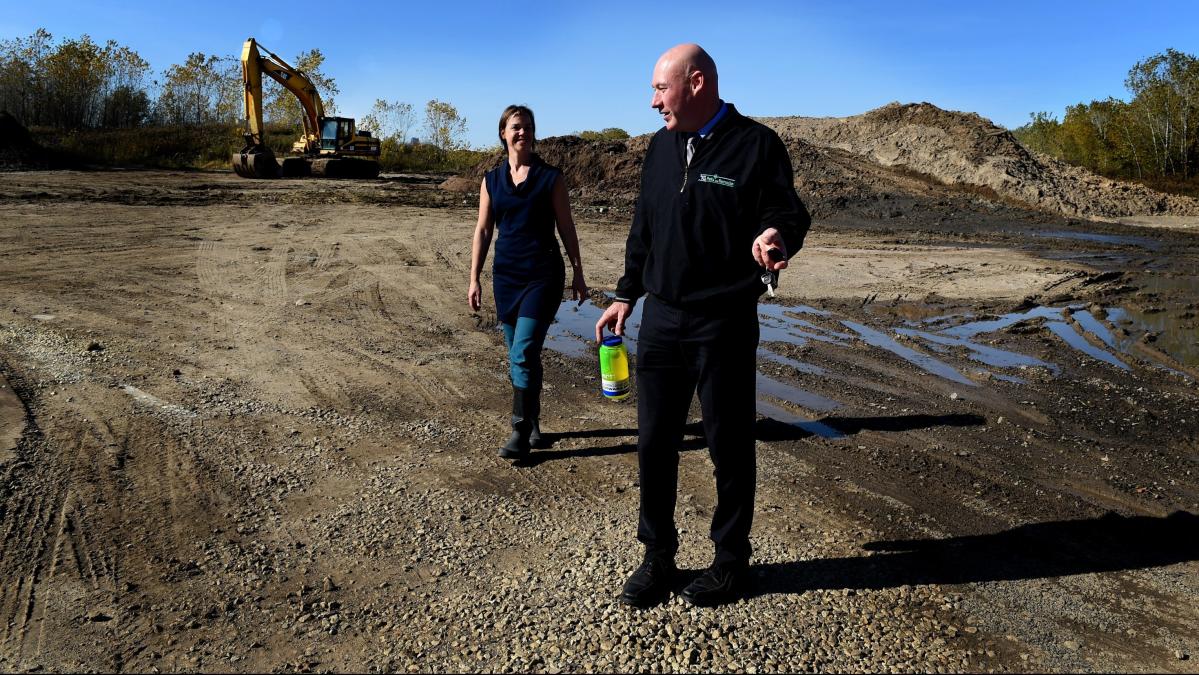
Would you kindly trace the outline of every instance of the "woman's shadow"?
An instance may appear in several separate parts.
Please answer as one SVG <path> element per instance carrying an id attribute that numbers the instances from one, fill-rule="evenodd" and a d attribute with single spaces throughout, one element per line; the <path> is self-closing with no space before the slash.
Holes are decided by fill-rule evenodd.
<path id="1" fill-rule="evenodd" d="M 897 432 L 944 426 L 980 426 L 986 424 L 986 418 L 973 414 L 953 414 L 943 415 L 912 414 L 896 416 L 854 417 L 829 416 L 800 426 L 763 417 L 755 422 L 754 435 L 757 440 L 771 441 L 801 440 L 814 436 L 813 428 L 829 430 L 840 435 L 853 435 L 865 430 Z M 565 459 L 610 456 L 637 452 L 636 438 L 639 431 L 635 428 L 610 428 L 555 433 L 542 432 L 544 448 L 524 457 L 514 465 L 526 468 L 536 466 L 546 462 Z M 618 443 L 557 451 L 545 451 L 559 441 L 572 438 L 626 438 L 631 440 Z M 701 423 L 689 423 L 684 428 L 684 439 L 679 448 L 683 451 L 697 450 L 707 447 Z"/>
<path id="2" fill-rule="evenodd" d="M 577 458 L 610 456 L 637 452 L 637 444 L 638 428 L 610 428 L 567 432 L 542 432 L 543 448 L 527 455 L 513 465 L 524 468 L 533 467 L 549 461 Z M 622 442 L 567 450 L 546 451 L 559 441 L 571 438 L 597 438 L 601 439 L 626 438 L 631 440 Z M 684 439 L 679 448 L 682 452 L 705 448 L 707 444 L 700 423 L 691 423 L 684 426 Z"/>

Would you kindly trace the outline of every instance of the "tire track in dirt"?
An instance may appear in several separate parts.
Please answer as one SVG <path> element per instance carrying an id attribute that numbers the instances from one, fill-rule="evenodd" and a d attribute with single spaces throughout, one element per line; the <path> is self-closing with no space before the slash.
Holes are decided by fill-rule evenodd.
<path id="1" fill-rule="evenodd" d="M 257 301 L 264 306 L 264 315 L 269 314 L 286 302 L 288 293 L 287 272 L 288 261 L 292 250 L 289 246 L 284 245 L 272 248 L 268 261 L 256 270 L 258 273 L 256 279 L 261 285 L 261 296 Z"/>
<path id="2" fill-rule="evenodd" d="M 27 514 L 28 526 L 20 533 L 15 547 L 6 547 L 5 554 L 15 548 L 21 552 L 22 556 L 14 567 L 4 564 L 4 577 L 10 580 L 4 583 L 3 632 L 0 636 L 9 651 L 19 659 L 29 655 L 27 640 L 31 623 L 36 613 L 44 616 L 43 578 L 47 564 L 48 536 L 66 490 L 60 487 L 38 496 L 35 507 Z"/>
<path id="3" fill-rule="evenodd" d="M 57 582 L 64 550 L 69 549 L 70 556 L 64 559 L 74 565 L 67 577 L 84 583 L 85 597 L 94 596 L 104 605 L 115 607 L 117 582 L 120 572 L 121 555 L 111 533 L 122 528 L 122 489 L 114 484 L 117 471 L 110 448 L 124 446 L 126 439 L 118 437 L 96 411 L 85 404 L 78 407 L 87 420 L 99 420 L 78 428 L 69 444 L 74 450 L 66 460 L 61 496 L 55 499 L 55 517 L 45 523 L 46 533 L 53 532 L 52 552 L 47 558 L 40 551 L 36 557 L 49 571 L 46 580 L 47 591 L 42 601 L 40 626 L 34 656 L 39 655 L 44 644 L 46 627 L 56 619 L 60 621 L 66 617 L 51 617 L 47 610 L 48 595 L 60 595 L 66 587 Z M 119 649 L 108 654 L 116 665 L 122 663 Z M 85 505 L 89 503 L 98 505 L 94 514 Z"/>
<path id="4" fill-rule="evenodd" d="M 221 270 L 221 263 L 219 259 L 223 257 L 226 247 L 210 240 L 205 239 L 197 242 L 195 250 L 195 267 L 197 282 L 201 289 L 211 296 L 217 296 L 232 295 L 226 293 L 226 277 Z"/>
<path id="5" fill-rule="evenodd" d="M 61 649 L 54 634 L 78 619 L 81 609 L 86 613 L 85 634 L 113 647 L 89 656 L 107 664 L 104 668 L 119 671 L 140 651 L 150 624 L 123 616 L 118 583 L 127 576 L 128 557 L 135 562 L 133 580 L 141 584 L 140 574 L 155 574 L 151 561 L 156 546 L 168 552 L 187 547 L 197 533 L 182 531 L 183 523 L 214 522 L 215 513 L 196 514 L 195 504 L 208 504 L 206 484 L 199 480 L 205 470 L 192 464 L 164 470 L 163 458 L 155 456 L 155 448 L 169 454 L 175 434 L 161 425 L 174 421 L 168 414 L 165 421 L 154 408 L 137 408 L 137 402 L 117 398 L 118 408 L 103 405 L 85 390 L 78 391 L 59 432 L 46 437 L 30 450 L 39 467 L 38 476 L 17 483 L 18 490 L 6 496 L 2 508 L 7 523 L 0 551 L 0 575 L 9 580 L 0 587 L 0 645 L 19 662 L 36 662 L 47 648 Z M 117 545 L 122 533 L 133 541 L 126 550 Z M 90 652 L 90 643 L 77 645 L 81 657 Z M 160 526 L 167 519 L 173 527 L 164 532 Z M 169 492 L 168 506 L 158 497 Z M 142 496 L 130 502 L 128 495 Z"/>
<path id="6" fill-rule="evenodd" d="M 390 324 L 398 323 L 389 311 L 381 291 L 381 284 L 376 281 L 368 290 L 368 296 L 366 306 L 369 307 L 373 314 L 377 315 Z"/>

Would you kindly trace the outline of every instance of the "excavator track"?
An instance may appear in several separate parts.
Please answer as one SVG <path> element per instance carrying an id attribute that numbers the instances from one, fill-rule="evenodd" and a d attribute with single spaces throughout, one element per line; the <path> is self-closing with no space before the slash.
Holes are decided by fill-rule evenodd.
<path id="1" fill-rule="evenodd" d="M 316 176 L 334 178 L 376 178 L 379 174 L 379 163 L 373 160 L 352 158 L 319 158 L 311 161 L 311 175 Z"/>

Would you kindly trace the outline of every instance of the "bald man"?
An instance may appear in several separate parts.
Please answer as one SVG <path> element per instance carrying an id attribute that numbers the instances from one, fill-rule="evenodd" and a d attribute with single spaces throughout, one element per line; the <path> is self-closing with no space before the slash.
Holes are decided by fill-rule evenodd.
<path id="1" fill-rule="evenodd" d="M 715 467 L 717 502 L 710 533 L 716 549 L 712 565 L 681 592 L 692 605 L 711 606 L 735 600 L 747 579 L 756 476 L 754 426 L 756 415 L 756 352 L 759 339 L 757 300 L 764 291 L 763 271 L 778 272 L 802 245 L 811 218 L 794 190 L 791 164 L 784 145 L 772 130 L 743 116 L 719 96 L 716 64 L 699 45 L 684 43 L 662 54 L 652 74 L 653 106 L 666 124 L 652 138 L 643 165 L 640 194 L 627 244 L 624 276 L 617 282 L 616 299 L 595 325 L 598 342 L 605 327 L 620 336 L 637 299 L 646 296 L 637 354 L 640 497 L 638 540 L 645 545 L 645 558 L 623 587 L 620 600 L 637 607 L 649 607 L 667 599 L 677 574 L 674 558 L 679 544 L 674 518 L 679 453 L 690 403 L 698 390 L 709 453 Z"/>

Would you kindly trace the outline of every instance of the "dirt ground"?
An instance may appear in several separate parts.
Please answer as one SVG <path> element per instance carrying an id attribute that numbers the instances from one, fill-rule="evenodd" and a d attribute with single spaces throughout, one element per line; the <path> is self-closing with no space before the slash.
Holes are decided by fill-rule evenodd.
<path id="1" fill-rule="evenodd" d="M 365 181 L 246 181 L 225 173 L 53 171 L 0 175 L 0 671 L 405 671 L 1094 671 L 1199 672 L 1199 350 L 1196 326 L 1199 235 L 1187 230 L 1097 223 L 987 206 L 819 219 L 774 300 L 763 303 L 754 589 L 734 605 L 701 612 L 678 600 L 639 614 L 614 599 L 637 560 L 636 405 L 602 400 L 594 351 L 583 339 L 621 272 L 627 212 L 581 204 L 576 215 L 594 304 L 563 308 L 546 350 L 545 428 L 555 443 L 518 467 L 496 457 L 510 406 L 505 356 L 493 309 L 472 315 L 464 302 L 475 202 L 415 177 Z M 697 426 L 684 443 L 680 471 L 681 567 L 698 571 L 711 559 L 706 527 L 714 505 L 712 470 Z"/>

